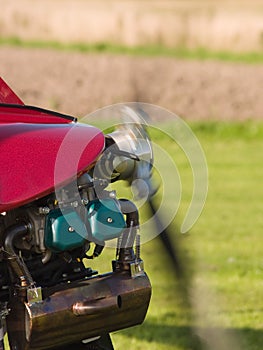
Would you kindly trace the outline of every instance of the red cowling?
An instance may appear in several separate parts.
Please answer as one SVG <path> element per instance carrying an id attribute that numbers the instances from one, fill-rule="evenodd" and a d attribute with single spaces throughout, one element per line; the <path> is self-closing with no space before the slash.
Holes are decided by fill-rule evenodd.
<path id="1" fill-rule="evenodd" d="M 99 129 L 87 125 L 76 123 L 74 118 L 67 116 L 33 107 L 29 107 L 21 104 L 11 105 L 0 103 L 0 212 L 20 206 L 42 197 L 54 191 L 56 187 L 62 186 L 77 177 L 92 164 L 104 149 L 104 136 Z M 2 99 L 0 102 L 11 103 Z"/>
<path id="2" fill-rule="evenodd" d="M 0 103 L 6 103 L 15 104 L 24 105 L 23 101 L 19 98 L 5 82 L 0 76 Z"/>

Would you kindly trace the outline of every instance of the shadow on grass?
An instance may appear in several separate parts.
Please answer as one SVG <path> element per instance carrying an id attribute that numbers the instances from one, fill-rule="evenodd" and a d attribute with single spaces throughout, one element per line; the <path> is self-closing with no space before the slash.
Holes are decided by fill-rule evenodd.
<path id="1" fill-rule="evenodd" d="M 242 328 L 238 329 L 232 328 L 205 328 L 194 329 L 189 326 L 176 326 L 159 323 L 154 320 L 148 319 L 142 325 L 121 331 L 121 335 L 132 338 L 136 338 L 139 340 L 143 340 L 150 343 L 155 342 L 162 344 L 166 344 L 171 346 L 175 345 L 183 349 L 192 350 L 215 350 L 213 345 L 217 344 L 215 349 L 226 350 L 262 350 L 263 338 L 263 330 L 247 328 Z"/>
<path id="2" fill-rule="evenodd" d="M 145 321 L 142 325 L 121 331 L 121 334 L 127 337 L 145 341 L 149 343 L 153 342 L 162 344 L 166 344 L 171 346 L 175 344 L 183 349 L 199 350 L 203 349 L 200 340 L 198 336 L 194 334 L 192 329 L 188 326 L 176 326 L 160 324 L 153 322 L 149 321 Z"/>

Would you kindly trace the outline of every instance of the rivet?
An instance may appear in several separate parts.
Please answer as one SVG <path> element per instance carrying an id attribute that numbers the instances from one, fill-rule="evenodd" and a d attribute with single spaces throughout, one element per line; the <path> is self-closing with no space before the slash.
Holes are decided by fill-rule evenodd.
<path id="1" fill-rule="evenodd" d="M 112 191 L 109 193 L 109 197 L 115 199 L 116 197 L 116 191 Z"/>
<path id="2" fill-rule="evenodd" d="M 112 223 L 113 221 L 114 220 L 110 217 L 108 217 L 107 220 L 108 223 Z"/>
<path id="3" fill-rule="evenodd" d="M 68 229 L 69 232 L 74 232 L 75 230 L 71 225 Z"/>

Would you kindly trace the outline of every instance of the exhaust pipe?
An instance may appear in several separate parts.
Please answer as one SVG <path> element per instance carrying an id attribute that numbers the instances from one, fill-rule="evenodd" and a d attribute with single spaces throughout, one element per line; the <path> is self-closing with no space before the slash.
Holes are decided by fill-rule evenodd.
<path id="1" fill-rule="evenodd" d="M 146 274 L 132 278 L 128 272 L 115 272 L 95 277 L 80 282 L 72 283 L 62 289 L 50 294 L 47 292 L 43 301 L 33 303 L 23 302 L 15 297 L 11 302 L 12 309 L 7 318 L 7 324 L 9 335 L 9 340 L 12 349 L 21 350 L 37 350 L 50 349 L 72 343 L 81 341 L 81 340 L 98 336 L 142 323 L 146 315 L 151 295 L 151 287 L 150 282 Z"/>

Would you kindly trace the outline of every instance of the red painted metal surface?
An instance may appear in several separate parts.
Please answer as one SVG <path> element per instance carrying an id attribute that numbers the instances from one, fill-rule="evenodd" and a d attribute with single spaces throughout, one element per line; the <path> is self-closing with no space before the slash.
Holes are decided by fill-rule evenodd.
<path id="1" fill-rule="evenodd" d="M 0 212 L 6 211 L 42 197 L 54 191 L 55 186 L 59 186 L 73 179 L 92 164 L 104 148 L 104 136 L 100 130 L 96 128 L 82 124 L 76 123 L 50 112 L 46 115 L 36 111 L 31 112 L 26 110 L 13 107 L 8 109 L 1 105 L 0 107 Z"/>
<path id="2" fill-rule="evenodd" d="M 0 104 L 0 125 L 3 123 L 18 123 L 16 122 L 25 123 L 51 124 L 58 124 L 71 123 L 72 121 L 76 121 L 76 118 L 62 114 L 43 109 L 35 107 L 24 105 L 4 104 Z"/>
<path id="3" fill-rule="evenodd" d="M 0 103 L 4 103 L 15 104 L 23 105 L 24 104 L 22 100 L 14 93 L 10 87 L 6 84 L 4 80 L 0 77 Z"/>

